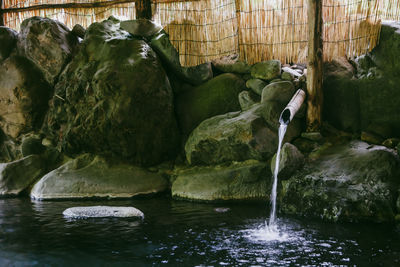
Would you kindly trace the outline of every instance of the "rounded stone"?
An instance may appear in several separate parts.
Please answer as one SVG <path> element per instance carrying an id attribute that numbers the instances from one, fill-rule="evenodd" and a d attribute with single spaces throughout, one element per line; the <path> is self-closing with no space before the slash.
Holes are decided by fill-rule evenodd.
<path id="1" fill-rule="evenodd" d="M 126 207 L 104 206 L 87 206 L 83 207 L 74 207 L 64 210 L 63 215 L 69 218 L 91 218 L 114 217 L 124 217 L 122 218 L 130 217 L 134 217 L 139 219 L 143 219 L 144 215 L 142 211 L 133 207 Z"/>

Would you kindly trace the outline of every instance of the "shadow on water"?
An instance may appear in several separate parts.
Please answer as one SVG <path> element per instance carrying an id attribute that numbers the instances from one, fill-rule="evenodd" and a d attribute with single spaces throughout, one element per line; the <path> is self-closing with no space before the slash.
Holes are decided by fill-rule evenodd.
<path id="1" fill-rule="evenodd" d="M 180 265 L 187 266 L 211 265 L 216 266 L 261 266 L 272 265 L 276 266 L 299 265 L 354 265 L 395 266 L 400 264 L 400 233 L 394 226 L 370 224 L 332 224 L 290 217 L 284 217 L 278 220 L 280 232 L 283 236 L 280 240 L 265 240 L 264 232 L 267 204 L 202 204 L 187 202 L 173 201 L 166 197 L 161 197 L 154 199 L 111 200 L 96 201 L 32 202 L 28 199 L 0 199 L 0 266 L 40 266 L 47 265 L 66 266 L 111 265 L 115 266 L 129 264 L 139 266 L 159 265 L 172 266 Z M 61 215 L 64 209 L 74 206 L 89 206 L 91 205 L 134 206 L 143 211 L 146 218 L 142 221 L 118 218 L 86 219 L 66 219 Z"/>

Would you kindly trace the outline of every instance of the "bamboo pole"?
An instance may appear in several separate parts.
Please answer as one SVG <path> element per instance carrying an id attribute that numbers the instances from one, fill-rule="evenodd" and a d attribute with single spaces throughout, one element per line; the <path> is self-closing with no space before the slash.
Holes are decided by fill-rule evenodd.
<path id="1" fill-rule="evenodd" d="M 323 21 L 322 20 L 322 0 L 308 0 L 308 49 L 307 72 L 307 86 L 308 98 L 307 102 L 308 106 L 307 113 L 307 132 L 319 131 L 321 126 L 321 117 L 323 100 L 322 83 L 322 67 L 323 53 L 322 30 Z"/>
<path id="2" fill-rule="evenodd" d="M 38 10 L 47 9 L 66 9 L 66 8 L 70 9 L 89 8 L 93 8 L 106 7 L 115 5 L 135 2 L 135 0 L 114 0 L 112 1 L 95 2 L 91 3 L 75 3 L 53 4 L 47 4 L 35 5 L 27 7 L 15 8 L 7 8 L 2 10 L 2 13 L 17 13 L 21 12 Z"/>
<path id="3" fill-rule="evenodd" d="M 147 19 L 151 20 L 152 18 L 151 0 L 137 0 L 135 1 L 136 15 L 136 19 Z"/>

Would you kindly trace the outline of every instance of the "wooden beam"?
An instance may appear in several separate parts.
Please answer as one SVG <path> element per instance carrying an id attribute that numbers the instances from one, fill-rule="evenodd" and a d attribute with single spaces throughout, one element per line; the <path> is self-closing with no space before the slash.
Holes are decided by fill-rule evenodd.
<path id="1" fill-rule="evenodd" d="M 106 1 L 89 3 L 76 3 L 54 4 L 49 4 L 35 5 L 27 7 L 13 8 L 9 8 L 3 9 L 3 13 L 16 13 L 35 10 L 45 9 L 72 8 L 70 9 L 79 8 L 89 8 L 106 7 L 121 4 L 131 3 L 137 1 L 135 0 L 114 0 L 110 1 Z"/>
<path id="2" fill-rule="evenodd" d="M 321 119 L 323 100 L 322 84 L 323 58 L 322 25 L 323 27 L 322 14 L 322 0 L 308 0 L 308 47 L 307 70 L 307 94 L 308 92 L 307 101 L 307 131 L 310 132 L 319 131 L 321 126 Z"/>
<path id="3" fill-rule="evenodd" d="M 3 11 L 3 0 L 0 0 L 0 26 L 5 26 L 4 22 Z"/>
<path id="4" fill-rule="evenodd" d="M 138 0 L 135 2 L 136 14 L 136 19 L 147 19 L 151 20 L 152 19 L 152 15 L 151 0 Z"/>

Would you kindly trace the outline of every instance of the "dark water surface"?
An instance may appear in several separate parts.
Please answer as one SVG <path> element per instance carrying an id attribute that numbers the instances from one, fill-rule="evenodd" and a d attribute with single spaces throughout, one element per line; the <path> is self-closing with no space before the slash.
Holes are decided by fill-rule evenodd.
<path id="1" fill-rule="evenodd" d="M 199 204 L 175 201 L 165 197 L 161 197 L 154 199 L 138 199 L 119 201 L 98 201 L 32 202 L 29 198 L 17 199 L 0 199 L 0 266 L 176 266 L 326 266 L 339 265 L 378 266 L 400 266 L 400 231 L 391 225 L 364 224 L 334 224 L 289 217 L 278 218 L 281 236 L 278 240 L 270 240 L 263 230 L 267 212 L 267 205 L 253 204 Z M 130 219 L 117 218 L 74 220 L 64 218 L 62 213 L 67 207 L 92 205 L 135 206 L 144 212 L 146 218 L 141 222 Z"/>

